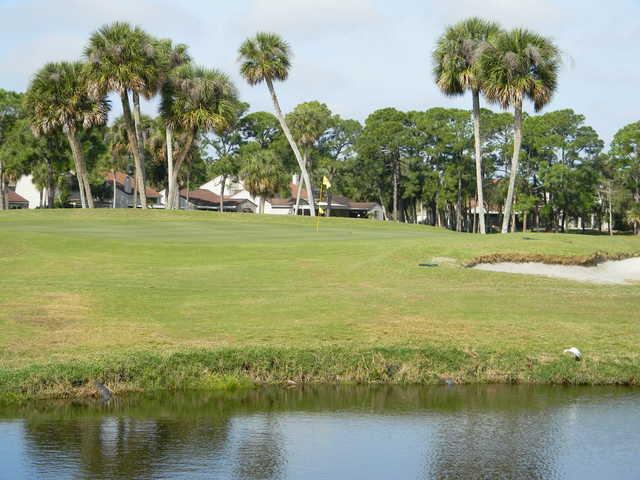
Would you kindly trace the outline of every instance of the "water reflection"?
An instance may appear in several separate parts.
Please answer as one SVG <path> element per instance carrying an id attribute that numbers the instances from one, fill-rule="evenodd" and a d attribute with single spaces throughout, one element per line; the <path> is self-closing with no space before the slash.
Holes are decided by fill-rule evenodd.
<path id="1" fill-rule="evenodd" d="M 634 478 L 635 452 L 640 449 L 640 391 L 631 389 L 577 388 L 519 386 L 486 386 L 482 387 L 321 387 L 288 390 L 273 388 L 223 394 L 197 392 L 155 396 L 135 396 L 118 399 L 107 405 L 88 403 L 40 403 L 19 408 L 0 410 L 0 458 L 6 458 L 0 478 L 163 478 L 280 479 L 297 478 L 561 478 L 579 470 L 584 478 L 596 478 L 601 475 Z M 615 460 L 615 465 L 607 461 L 607 450 Z M 616 437 L 605 435 L 613 429 Z"/>

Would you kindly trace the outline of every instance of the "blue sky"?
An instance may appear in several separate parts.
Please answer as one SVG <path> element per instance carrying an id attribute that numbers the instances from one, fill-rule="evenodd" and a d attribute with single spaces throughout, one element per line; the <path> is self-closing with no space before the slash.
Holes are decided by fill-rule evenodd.
<path id="1" fill-rule="evenodd" d="M 545 111 L 562 108 L 572 108 L 587 117 L 587 123 L 595 127 L 607 142 L 622 125 L 640 119 L 640 0 L 422 0 L 193 0 L 0 0 L 0 88 L 22 91 L 26 88 L 33 73 L 47 61 L 79 58 L 90 32 L 104 24 L 119 19 L 138 24 L 153 34 L 188 44 L 196 62 L 224 70 L 234 78 L 243 99 L 251 104 L 252 110 L 272 110 L 265 86 L 250 87 L 239 78 L 236 60 L 237 49 L 243 39 L 259 30 L 271 30 L 280 33 L 291 45 L 295 56 L 290 79 L 277 87 L 284 109 L 288 110 L 304 100 L 320 100 L 342 116 L 363 120 L 375 109 L 390 106 L 405 110 L 415 110 L 438 106 L 470 107 L 470 97 L 451 99 L 441 95 L 432 81 L 430 53 L 437 37 L 447 25 L 467 16 L 477 15 L 500 22 L 506 28 L 521 26 L 533 29 L 555 40 L 565 55 L 557 94 Z M 148 104 L 145 110 L 154 114 L 155 104 Z"/>

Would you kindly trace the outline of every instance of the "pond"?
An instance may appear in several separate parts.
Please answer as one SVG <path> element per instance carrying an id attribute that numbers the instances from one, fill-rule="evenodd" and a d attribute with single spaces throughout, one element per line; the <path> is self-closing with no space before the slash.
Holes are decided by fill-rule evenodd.
<path id="1" fill-rule="evenodd" d="M 620 387 L 490 386 L 397 387 L 333 386 L 294 388 L 265 388 L 224 393 L 195 392 L 119 397 L 106 404 L 91 401 L 74 403 L 44 402 L 0 409 L 0 479 L 132 478 L 299 479 L 550 478 L 640 478 L 640 390 Z"/>

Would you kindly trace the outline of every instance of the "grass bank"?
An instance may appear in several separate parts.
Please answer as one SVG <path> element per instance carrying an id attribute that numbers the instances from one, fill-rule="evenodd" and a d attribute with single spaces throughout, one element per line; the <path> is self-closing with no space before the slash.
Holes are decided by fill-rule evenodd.
<path id="1" fill-rule="evenodd" d="M 137 211 L 64 211 L 1 212 L 0 217 L 0 397 L 13 398 L 94 394 L 94 380 L 101 379 L 116 391 L 230 387 L 254 383 L 321 382 L 404 383 L 473 382 L 640 383 L 640 320 L 640 285 L 609 286 L 464 269 L 465 265 L 482 256 L 551 256 L 555 258 L 620 257 L 640 252 L 638 238 L 551 234 L 467 235 L 421 226 L 341 219 L 322 219 L 317 233 L 311 219 L 187 212 Z M 563 348 L 578 346 L 586 356 L 583 363 L 562 357 Z"/>
<path id="2" fill-rule="evenodd" d="M 377 349 L 355 351 L 350 349 L 326 347 L 312 350 L 263 348 L 196 350 L 170 354 L 136 353 L 90 361 L 84 360 L 67 363 L 36 364 L 0 372 L 0 403 L 20 401 L 37 398 L 68 398 L 97 397 L 96 380 L 104 382 L 117 394 L 132 392 L 234 389 L 267 384 L 279 384 L 285 386 L 309 384 L 413 384 L 430 385 L 444 383 L 535 383 L 584 385 L 597 384 L 636 385 L 640 383 L 637 361 L 633 356 L 618 357 L 614 362 L 591 358 L 581 363 L 559 355 L 546 359 L 513 351 L 465 351 L 441 347 Z"/>

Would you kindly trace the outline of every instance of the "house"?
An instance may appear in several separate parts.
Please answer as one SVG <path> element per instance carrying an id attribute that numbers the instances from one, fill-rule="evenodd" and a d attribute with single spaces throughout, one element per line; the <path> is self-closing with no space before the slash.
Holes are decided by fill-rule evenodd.
<path id="1" fill-rule="evenodd" d="M 114 174 L 110 172 L 105 176 L 105 181 L 110 193 L 103 203 L 105 207 L 122 208 L 126 208 L 133 207 L 133 202 L 134 184 L 135 178 L 122 172 L 115 172 L 115 182 L 116 190 L 115 207 L 113 207 L 113 194 Z M 161 194 L 151 187 L 147 186 L 145 190 L 148 206 L 155 208 L 162 208 L 161 198 Z M 141 206 L 138 198 L 137 207 Z"/>
<path id="2" fill-rule="evenodd" d="M 383 208 L 376 202 L 356 202 L 343 196 L 333 195 L 331 202 L 330 215 L 341 217 L 383 219 Z M 284 198 L 275 198 L 265 199 L 264 213 L 275 215 L 289 215 L 294 213 L 298 186 L 298 176 L 294 174 L 290 187 L 291 196 Z M 261 197 L 252 195 L 245 189 L 241 180 L 235 181 L 228 178 L 225 184 L 225 199 L 236 200 L 244 199 L 250 201 L 255 205 L 259 205 Z M 222 177 L 218 176 L 201 186 L 199 190 L 206 190 L 220 196 L 222 188 Z M 306 189 L 301 189 L 301 199 L 298 214 L 309 215 L 309 208 Z M 316 208 L 320 207 L 326 212 L 328 208 L 326 197 L 321 200 L 315 198 Z"/>
<path id="3" fill-rule="evenodd" d="M 370 218 L 379 220 L 383 220 L 384 216 L 384 212 L 381 206 L 375 202 L 357 202 L 340 195 L 331 194 L 330 199 L 326 192 L 320 200 L 318 192 L 314 192 L 315 196 L 314 200 L 316 204 L 316 208 L 320 208 L 328 215 L 335 217 L 364 218 Z M 295 205 L 300 185 L 297 175 L 294 175 L 290 185 L 291 193 L 291 208 L 292 214 L 295 209 Z M 300 192 L 300 202 L 298 214 L 305 215 L 309 215 L 308 194 L 306 189 L 302 188 Z"/>
<path id="4" fill-rule="evenodd" d="M 46 189 L 42 191 L 37 188 L 33 181 L 33 177 L 30 173 L 29 175 L 22 175 L 17 181 L 14 189 L 16 194 L 28 202 L 28 208 L 32 209 L 45 207 L 48 197 Z"/>
<path id="5" fill-rule="evenodd" d="M 190 191 L 184 189 L 179 192 L 179 208 L 191 210 L 206 210 L 219 211 L 220 205 L 220 196 L 206 189 L 201 188 Z M 257 205 L 248 199 L 240 198 L 233 198 L 225 196 L 223 202 L 223 211 L 227 212 L 256 213 Z"/>
<path id="6" fill-rule="evenodd" d="M 9 189 L 7 192 L 8 205 L 8 209 L 25 209 L 30 208 L 29 205 L 30 205 L 29 201 L 14 191 Z"/>
<path id="7" fill-rule="evenodd" d="M 225 199 L 234 200 L 246 200 L 255 205 L 253 212 L 257 212 L 257 207 L 260 203 L 260 196 L 254 196 L 246 190 L 241 180 L 235 180 L 227 177 L 224 190 Z M 264 214 L 288 215 L 290 212 L 290 207 L 288 203 L 281 202 L 280 199 L 265 199 L 264 210 Z M 222 192 L 222 176 L 218 176 L 201 186 L 200 189 L 207 190 L 219 196 Z"/>

